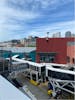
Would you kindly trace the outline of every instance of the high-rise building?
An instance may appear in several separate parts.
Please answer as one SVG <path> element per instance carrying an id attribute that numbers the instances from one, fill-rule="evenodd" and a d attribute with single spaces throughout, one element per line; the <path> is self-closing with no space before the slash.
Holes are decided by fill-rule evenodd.
<path id="1" fill-rule="evenodd" d="M 54 38 L 58 38 L 61 37 L 61 32 L 56 32 L 58 33 L 54 33 L 52 37 Z"/>
<path id="2" fill-rule="evenodd" d="M 71 37 L 71 33 L 72 32 L 68 31 L 65 33 L 65 37 Z"/>
<path id="3" fill-rule="evenodd" d="M 75 37 L 75 34 L 73 33 L 72 32 L 71 37 Z"/>

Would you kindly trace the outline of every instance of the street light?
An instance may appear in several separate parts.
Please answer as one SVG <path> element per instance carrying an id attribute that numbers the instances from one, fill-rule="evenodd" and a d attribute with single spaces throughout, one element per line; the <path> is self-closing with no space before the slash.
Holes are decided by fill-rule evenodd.
<path id="1" fill-rule="evenodd" d="M 49 32 L 47 32 L 47 35 L 46 40 L 48 41 L 49 36 Z"/>

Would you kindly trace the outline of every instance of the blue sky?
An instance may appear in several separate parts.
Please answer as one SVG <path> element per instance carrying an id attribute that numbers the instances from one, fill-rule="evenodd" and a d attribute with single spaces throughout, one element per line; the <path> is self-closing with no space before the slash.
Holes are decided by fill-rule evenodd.
<path id="1" fill-rule="evenodd" d="M 0 41 L 4 41 L 8 40 L 15 39 L 23 38 L 29 36 L 38 36 L 42 37 L 46 36 L 46 32 L 50 32 L 49 36 L 52 36 L 52 34 L 57 32 L 61 32 L 62 36 L 64 36 L 64 33 L 67 31 L 72 31 L 70 32 L 75 33 L 74 24 L 75 24 L 74 17 L 74 0 L 0 0 Z"/>

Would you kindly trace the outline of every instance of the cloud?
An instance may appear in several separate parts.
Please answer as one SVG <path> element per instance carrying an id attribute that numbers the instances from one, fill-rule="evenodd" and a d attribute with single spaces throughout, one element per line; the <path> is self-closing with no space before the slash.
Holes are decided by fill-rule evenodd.
<path id="1" fill-rule="evenodd" d="M 24 20 L 26 22 L 30 20 L 34 19 L 39 16 L 38 15 L 38 14 L 35 13 L 30 11 L 25 10 L 21 11 L 15 8 L 8 6 L 7 3 L 8 0 L 0 0 L 0 40 L 4 40 L 4 39 L 4 36 L 8 37 L 6 38 L 5 39 L 7 39 L 8 40 L 10 36 L 12 39 L 12 35 L 8 35 L 14 32 L 15 34 L 16 31 L 23 30 L 27 27 L 26 26 L 24 23 L 24 27 L 21 25 L 16 23 L 16 20 L 21 21 L 19 20 Z M 14 20 L 15 18 L 15 22 L 13 19 L 12 22 L 11 24 L 9 20 L 13 18 Z"/>
<path id="2" fill-rule="evenodd" d="M 52 24 L 44 25 L 45 26 L 40 26 L 36 29 L 37 28 L 33 29 L 30 33 L 29 31 L 30 34 L 28 35 L 35 35 L 33 36 L 37 35 L 42 37 L 46 36 L 46 33 L 49 32 L 50 32 L 50 35 L 51 37 L 53 33 L 57 32 L 61 32 L 61 34 L 63 37 L 66 31 L 72 31 L 70 32 L 75 33 L 75 27 L 74 29 L 75 23 L 75 21 L 68 21 L 66 22 L 61 22 Z"/>
<path id="3" fill-rule="evenodd" d="M 0 11 L 1 15 L 9 18 L 10 17 L 15 17 L 20 18 L 23 19 L 21 18 L 26 19 L 32 19 L 38 16 L 38 14 L 28 11 L 21 11 L 15 8 L 10 7 L 6 5 L 5 4 L 6 3 L 5 0 L 4 0 L 3 1 L 2 2 L 3 5 L 3 2 L 4 1 L 4 4 L 4 5 L 0 7 Z"/>
<path id="4" fill-rule="evenodd" d="M 66 10 L 64 5 L 67 4 L 72 5 L 70 4 L 74 1 L 72 0 L 0 0 L 0 41 L 8 40 L 13 38 L 17 38 L 24 37 L 30 35 L 34 35 L 33 33 L 37 33 L 35 35 L 40 35 L 40 36 L 47 31 L 53 32 L 56 31 L 60 30 L 63 31 L 62 28 L 62 26 L 64 30 L 70 28 L 70 30 L 72 25 L 66 26 L 69 24 L 73 24 L 69 21 L 70 22 L 65 22 L 65 21 L 72 20 L 73 18 L 72 12 L 73 14 L 73 9 L 69 8 L 70 7 L 65 7 L 68 9 Z M 66 23 L 63 25 L 62 23 L 62 25 L 58 24 L 63 22 L 61 21 L 64 21 L 63 23 Z M 64 8 L 60 10 L 59 7 L 60 7 Z M 57 23 L 55 26 L 54 23 L 55 23 L 57 22 Z M 64 29 L 64 25 L 65 27 L 65 29 Z M 70 9 L 72 10 L 69 10 Z"/>
<path id="5" fill-rule="evenodd" d="M 66 4 L 73 1 L 74 0 L 8 0 L 8 4 L 9 8 L 10 6 L 14 8 L 18 9 L 22 11 L 23 10 L 33 11 L 37 12 L 35 11 L 39 12 L 37 11 L 41 12 L 44 8 L 46 10 L 47 9 L 48 11 L 49 6 L 51 10 L 56 8 L 56 7 L 60 6 L 64 4 Z"/>

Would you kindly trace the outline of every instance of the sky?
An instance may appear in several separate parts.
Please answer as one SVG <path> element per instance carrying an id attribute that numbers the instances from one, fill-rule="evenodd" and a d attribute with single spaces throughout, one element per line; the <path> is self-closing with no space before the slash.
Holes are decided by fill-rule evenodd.
<path id="1" fill-rule="evenodd" d="M 74 24 L 75 26 L 74 15 L 74 0 L 0 0 L 0 42 L 3 41 L 7 41 L 13 39 L 19 39 L 24 38 L 30 36 L 34 36 L 45 37 L 47 32 L 49 32 L 49 36 L 52 36 L 53 33 L 61 32 L 61 34 L 63 37 L 66 31 L 72 31 L 70 32 L 75 33 Z"/>

